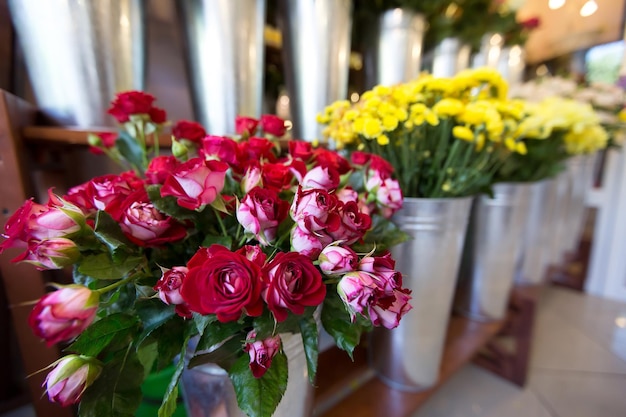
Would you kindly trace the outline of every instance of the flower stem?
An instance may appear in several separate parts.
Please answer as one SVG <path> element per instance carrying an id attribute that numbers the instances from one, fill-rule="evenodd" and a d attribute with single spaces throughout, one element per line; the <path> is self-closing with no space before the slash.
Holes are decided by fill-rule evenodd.
<path id="1" fill-rule="evenodd" d="M 220 215 L 220 212 L 216 209 L 213 206 L 212 208 L 215 214 L 220 227 L 222 233 L 224 237 L 228 236 L 228 233 Z"/>
<path id="2" fill-rule="evenodd" d="M 138 275 L 134 274 L 122 280 L 116 282 L 108 286 L 95 290 L 93 291 L 99 294 L 103 294 L 111 291 L 136 279 Z"/>

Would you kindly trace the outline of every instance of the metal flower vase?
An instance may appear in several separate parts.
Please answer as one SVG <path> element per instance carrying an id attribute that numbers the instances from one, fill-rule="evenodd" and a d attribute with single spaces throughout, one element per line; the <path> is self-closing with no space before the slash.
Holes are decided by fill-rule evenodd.
<path id="1" fill-rule="evenodd" d="M 546 179 L 529 185 L 528 216 L 523 237 L 522 258 L 515 275 L 516 282 L 522 285 L 531 285 L 540 284 L 545 280 L 546 271 L 552 260 L 552 245 L 555 232 L 554 221 L 557 205 L 556 191 L 557 185 L 556 179 Z"/>
<path id="2" fill-rule="evenodd" d="M 568 223 L 567 222 L 567 217 L 570 189 L 570 179 L 567 171 L 561 171 L 554 180 L 553 193 L 553 199 L 552 220 L 548 226 L 551 230 L 551 236 L 549 265 L 559 265 L 563 260 L 563 254 L 567 245 L 565 239 L 566 239 Z"/>
<path id="3" fill-rule="evenodd" d="M 505 47 L 501 50 L 498 63 L 498 70 L 500 73 L 510 86 L 516 86 L 524 82 L 525 60 L 525 53 L 523 47 L 519 45 L 509 46 Z"/>
<path id="4" fill-rule="evenodd" d="M 186 0 L 176 2 L 181 27 L 184 33 L 185 55 L 190 91 L 196 119 L 205 126 L 209 133 L 216 135 L 235 134 L 235 119 L 237 115 L 259 118 L 262 112 L 265 49 L 264 48 L 264 32 L 266 0 Z"/>
<path id="5" fill-rule="evenodd" d="M 516 267 L 520 261 L 523 233 L 526 226 L 530 185 L 522 183 L 500 183 L 493 186 L 493 198 L 489 196 L 481 196 L 476 198 L 472 207 L 459 275 L 455 304 L 455 310 L 473 319 L 481 321 L 491 321 L 500 320 L 505 317 L 511 291 L 513 287 Z"/>
<path id="6" fill-rule="evenodd" d="M 226 371 L 214 364 L 204 364 L 184 371 L 182 375 L 182 394 L 188 417 L 246 417 L 246 415 L 238 406 L 233 386 Z M 312 410 L 314 395 L 314 387 L 309 382 L 307 365 L 302 340 L 300 334 L 281 334 L 283 349 L 288 359 L 288 373 L 289 377 L 286 391 L 273 416 L 278 417 L 308 417 Z"/>
<path id="7" fill-rule="evenodd" d="M 432 58 L 432 68 L 431 72 L 434 77 L 453 77 L 460 71 L 469 68 L 471 52 L 471 46 L 462 42 L 460 38 L 451 37 L 442 40 L 434 47 Z"/>
<path id="8" fill-rule="evenodd" d="M 441 360 L 451 311 L 453 297 L 472 199 L 472 197 L 453 199 L 432 199 L 406 198 L 402 209 L 394 215 L 393 220 L 399 227 L 410 235 L 410 239 L 392 249 L 392 256 L 397 260 L 396 267 L 403 275 L 404 286 L 412 290 L 412 302 L 413 310 L 408 313 L 397 328 L 392 330 L 376 328 L 372 334 L 369 349 L 371 366 L 385 383 L 395 388 L 410 391 L 420 391 L 433 386 L 438 380 Z"/>
<path id="9" fill-rule="evenodd" d="M 594 166 L 597 154 L 591 154 L 589 155 L 581 155 L 570 158 L 567 162 L 567 177 L 569 182 L 569 186 L 566 205 L 564 214 L 565 218 L 565 224 L 563 236 L 563 251 L 568 252 L 575 251 L 583 234 L 584 221 L 587 193 L 592 186 Z"/>
<path id="10" fill-rule="evenodd" d="M 352 0 L 280 0 L 278 3 L 279 23 L 282 33 L 283 44 L 282 49 L 286 83 L 290 102 L 290 111 L 293 121 L 293 137 L 309 141 L 322 138 L 322 127 L 316 122 L 316 116 L 330 103 L 347 98 L 349 66 L 351 44 Z"/>
<path id="11" fill-rule="evenodd" d="M 502 49 L 504 46 L 504 37 L 498 33 L 489 33 L 482 36 L 480 48 L 473 58 L 472 66 L 473 68 L 484 67 L 497 68 L 499 62 Z"/>
<path id="12" fill-rule="evenodd" d="M 39 108 L 47 115 L 61 124 L 88 127 L 112 125 L 113 121 L 106 113 L 110 101 L 117 92 L 129 90 L 143 90 L 145 86 L 146 58 L 146 6 L 144 0 L 113 0 L 91 1 L 69 0 L 9 0 L 10 13 L 22 48 L 29 76 Z"/>
<path id="13" fill-rule="evenodd" d="M 373 71 L 369 72 L 366 82 L 368 89 L 377 85 L 392 85 L 412 80 L 419 75 L 421 66 L 423 43 L 426 27 L 426 21 L 423 15 L 406 9 L 396 8 L 383 13 L 377 20 L 376 36 L 372 43 L 372 50 L 367 52 L 372 54 Z"/>

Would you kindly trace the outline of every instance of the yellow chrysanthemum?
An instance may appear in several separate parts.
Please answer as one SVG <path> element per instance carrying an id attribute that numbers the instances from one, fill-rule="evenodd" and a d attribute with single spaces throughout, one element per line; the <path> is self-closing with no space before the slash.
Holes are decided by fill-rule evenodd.
<path id="1" fill-rule="evenodd" d="M 452 133 L 455 138 L 467 141 L 473 142 L 474 140 L 474 134 L 471 129 L 470 129 L 466 126 L 455 126 L 452 131 Z"/>
<path id="2" fill-rule="evenodd" d="M 378 144 L 382 146 L 388 145 L 389 143 L 389 137 L 383 134 L 383 135 L 378 136 L 376 139 Z"/>
<path id="3" fill-rule="evenodd" d="M 445 98 L 433 105 L 433 111 L 440 117 L 447 117 L 456 116 L 461 113 L 464 109 L 464 105 L 460 100 L 452 98 Z"/>

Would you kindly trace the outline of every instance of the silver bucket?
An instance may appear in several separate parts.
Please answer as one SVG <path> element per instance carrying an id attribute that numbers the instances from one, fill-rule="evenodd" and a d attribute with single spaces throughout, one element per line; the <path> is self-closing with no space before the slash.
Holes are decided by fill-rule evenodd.
<path id="1" fill-rule="evenodd" d="M 214 364 L 204 364 L 184 371 L 182 377 L 182 390 L 188 417 L 247 417 L 239 408 L 236 399 L 234 388 L 226 371 Z M 288 373 L 289 377 L 286 391 L 272 417 L 307 417 L 311 414 L 314 396 L 314 387 L 309 382 L 307 365 L 302 340 L 300 334 L 281 334 L 283 350 L 288 359 Z"/>
<path id="2" fill-rule="evenodd" d="M 502 49 L 504 45 L 504 37 L 498 33 L 488 33 L 483 36 L 481 40 L 481 45 L 479 50 L 474 56 L 472 64 L 472 68 L 484 67 L 497 68 L 499 62 Z"/>
<path id="3" fill-rule="evenodd" d="M 322 138 L 322 126 L 317 123 L 316 115 L 332 102 L 347 98 L 347 93 L 351 42 L 352 0 L 280 0 L 278 4 L 279 22 L 282 33 L 283 45 L 282 49 L 286 82 L 290 101 L 290 110 L 293 120 L 293 137 L 310 141 Z"/>
<path id="4" fill-rule="evenodd" d="M 516 270 L 515 278 L 518 283 L 524 285 L 532 285 L 542 283 L 545 277 L 546 270 L 552 261 L 552 245 L 555 232 L 554 221 L 556 206 L 556 189 L 557 183 L 556 179 L 546 179 L 529 185 L 528 216 L 523 237 L 523 244 L 521 261 Z"/>
<path id="5" fill-rule="evenodd" d="M 377 38 L 374 42 L 375 47 L 374 56 L 375 80 L 368 80 L 369 87 L 376 85 L 392 85 L 409 81 L 417 77 L 420 73 L 423 45 L 426 23 L 424 16 L 402 8 L 397 8 L 384 12 L 378 19 L 378 27 Z"/>
<path id="6" fill-rule="evenodd" d="M 562 264 L 565 247 L 569 246 L 567 239 L 568 216 L 569 206 L 570 188 L 571 182 L 567 171 L 562 171 L 555 179 L 555 183 L 553 187 L 553 202 L 554 206 L 552 210 L 552 221 L 546 227 L 550 229 L 552 238 L 549 248 L 550 252 L 549 259 L 549 265 L 558 265 Z"/>
<path id="7" fill-rule="evenodd" d="M 436 77 L 453 77 L 460 71 L 469 67 L 471 51 L 471 48 L 469 44 L 462 43 L 460 38 L 445 38 L 435 46 L 432 58 L 432 75 Z"/>
<path id="8" fill-rule="evenodd" d="M 431 387 L 437 382 L 456 281 L 472 199 L 472 197 L 453 199 L 430 199 L 406 198 L 402 209 L 394 215 L 393 220 L 399 227 L 410 235 L 412 239 L 393 248 L 392 255 L 396 261 L 396 268 L 404 275 L 403 285 L 412 290 L 412 311 L 407 314 L 396 329 L 376 328 L 371 336 L 370 361 L 372 367 L 383 381 L 394 388 L 411 391 L 420 391 Z"/>
<path id="9" fill-rule="evenodd" d="M 593 178 L 593 170 L 596 158 L 596 154 L 590 155 L 581 155 L 570 158 L 567 162 L 567 175 L 569 183 L 569 192 L 567 198 L 567 204 L 564 212 L 565 220 L 565 224 L 563 236 L 563 250 L 567 252 L 570 251 L 575 251 L 582 237 L 587 194 L 592 185 Z"/>
<path id="10" fill-rule="evenodd" d="M 24 55 L 29 76 L 38 105 L 44 113 L 62 124 L 82 127 L 111 126 L 114 120 L 106 114 L 109 104 L 117 92 L 129 90 L 143 90 L 145 85 L 146 55 L 146 13 L 144 0 L 113 0 L 91 1 L 69 0 L 9 0 L 10 12 Z"/>
<path id="11" fill-rule="evenodd" d="M 493 198 L 486 196 L 479 197 L 474 201 L 459 274 L 459 280 L 454 309 L 473 319 L 484 321 L 502 320 L 506 314 L 509 297 L 514 283 L 515 269 L 520 260 L 524 229 L 526 224 L 530 191 L 530 185 L 522 183 L 500 183 L 493 187 Z"/>
<path id="12" fill-rule="evenodd" d="M 500 73 L 510 86 L 516 86 L 520 84 L 524 81 L 525 59 L 525 53 L 523 47 L 517 45 L 505 47 L 501 50 L 498 63 L 498 70 Z"/>
<path id="13" fill-rule="evenodd" d="M 265 0 L 186 0 L 176 2 L 180 23 L 183 30 L 186 49 L 185 58 L 189 75 L 190 89 L 196 119 L 207 128 L 209 133 L 217 135 L 235 134 L 235 118 L 239 115 L 257 118 L 262 114 L 264 52 L 264 29 L 266 4 Z"/>

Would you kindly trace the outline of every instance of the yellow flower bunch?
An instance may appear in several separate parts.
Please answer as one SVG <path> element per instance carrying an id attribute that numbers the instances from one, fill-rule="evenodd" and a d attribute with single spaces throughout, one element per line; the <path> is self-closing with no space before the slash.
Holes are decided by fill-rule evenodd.
<path id="1" fill-rule="evenodd" d="M 497 180 L 508 181 L 536 181 L 556 175 L 563 167 L 563 161 L 572 155 L 594 152 L 607 146 L 609 135 L 602 127 L 598 115 L 590 105 L 571 99 L 556 97 L 551 97 L 536 103 L 526 102 L 523 111 L 527 115 L 520 122 L 514 135 L 517 139 L 519 144 L 524 144 L 528 153 L 528 157 L 522 158 L 513 155 L 506 160 L 496 176 Z"/>
<path id="2" fill-rule="evenodd" d="M 419 197 L 449 197 L 473 194 L 489 185 L 496 166 L 512 152 L 522 154 L 527 152 L 525 145 L 519 139 L 519 123 L 525 114 L 522 102 L 505 99 L 509 87 L 497 71 L 486 68 L 463 71 L 453 78 L 439 78 L 425 74 L 410 82 L 391 86 L 378 86 L 362 94 L 358 103 L 352 104 L 346 101 L 335 102 L 318 115 L 318 122 L 325 125 L 324 134 L 339 149 L 362 150 L 382 155 L 393 164 L 405 195 Z"/>

